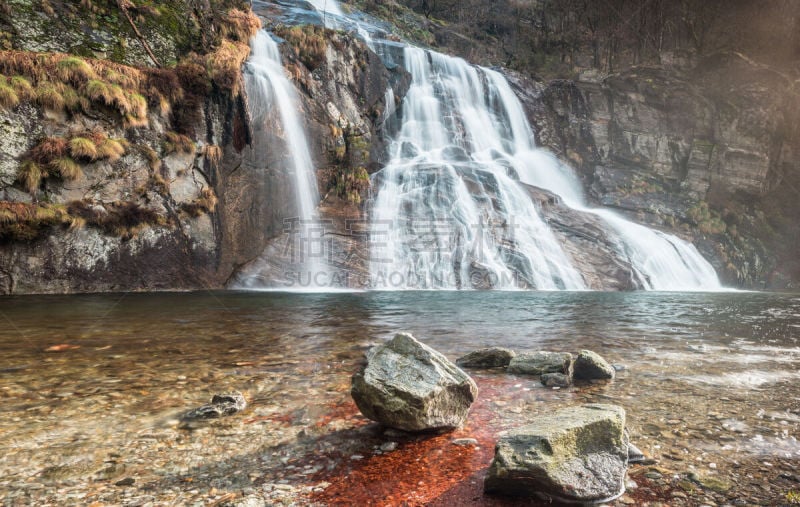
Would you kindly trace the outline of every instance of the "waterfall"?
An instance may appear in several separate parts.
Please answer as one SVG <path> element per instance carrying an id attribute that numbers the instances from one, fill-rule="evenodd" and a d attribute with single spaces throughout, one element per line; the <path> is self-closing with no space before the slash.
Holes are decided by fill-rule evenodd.
<path id="1" fill-rule="evenodd" d="M 293 260 L 300 279 L 304 274 L 310 281 L 304 287 L 315 287 L 314 278 L 329 271 L 324 259 L 325 252 L 311 246 L 311 240 L 320 229 L 316 215 L 319 198 L 314 167 L 306 134 L 300 114 L 301 106 L 294 87 L 287 77 L 282 66 L 278 45 L 267 32 L 262 30 L 251 40 L 251 53 L 244 70 L 245 84 L 254 134 L 254 150 L 276 150 L 265 133 L 276 134 L 283 146 L 277 147 L 279 151 L 285 151 L 285 167 L 280 168 L 289 174 L 294 192 L 295 216 L 283 225 L 290 229 L 293 252 Z M 245 287 L 256 288 L 264 286 L 259 276 L 269 263 L 269 259 L 262 258 L 241 275 L 240 284 Z"/>
<path id="2" fill-rule="evenodd" d="M 345 16 L 337 0 L 308 0 L 309 2 L 317 11 L 338 16 Z"/>
<path id="3" fill-rule="evenodd" d="M 522 287 L 546 290 L 585 288 L 585 284 L 523 188 L 514 181 L 515 173 L 506 156 L 514 148 L 512 130 L 529 128 L 524 121 L 509 122 L 509 117 L 491 106 L 502 95 L 489 71 L 472 66 L 462 60 L 408 46 L 404 51 L 405 66 L 413 79 L 403 104 L 402 124 L 390 147 L 391 161 L 375 177 L 376 194 L 372 208 L 372 250 L 370 268 L 377 288 L 403 289 L 512 288 Z"/>
<path id="4" fill-rule="evenodd" d="M 532 131 L 521 104 L 504 77 L 496 71 L 472 66 L 460 59 L 408 46 L 404 52 L 405 67 L 413 79 L 402 106 L 402 123 L 390 146 L 391 162 L 373 177 L 376 194 L 372 208 L 372 251 L 370 268 L 379 288 L 521 288 L 577 290 L 585 288 L 584 282 L 518 181 L 554 192 L 571 208 L 596 215 L 605 222 L 618 255 L 631 264 L 639 286 L 649 290 L 713 290 L 721 288 L 715 272 L 693 245 L 675 236 L 631 222 L 608 210 L 586 207 L 579 182 L 571 170 L 546 151 L 534 147 Z"/>

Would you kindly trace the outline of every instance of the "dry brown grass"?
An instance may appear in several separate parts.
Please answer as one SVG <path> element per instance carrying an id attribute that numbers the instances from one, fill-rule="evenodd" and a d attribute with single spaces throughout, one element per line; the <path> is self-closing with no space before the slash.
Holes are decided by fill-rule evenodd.
<path id="1" fill-rule="evenodd" d="M 98 159 L 106 159 L 110 162 L 114 162 L 118 160 L 123 156 L 124 156 L 127 150 L 125 145 L 124 140 L 112 139 L 107 139 L 97 145 L 97 149 Z"/>
<path id="2" fill-rule="evenodd" d="M 149 168 L 155 173 L 160 171 L 162 164 L 161 160 L 158 154 L 155 150 L 150 147 L 146 145 L 140 146 L 140 150 L 147 160 Z"/>
<path id="3" fill-rule="evenodd" d="M 181 210 L 191 217 L 198 217 L 208 213 L 214 212 L 218 203 L 218 200 L 216 195 L 212 188 L 208 187 L 204 187 L 196 199 L 189 203 L 183 203 L 181 206 Z"/>
<path id="4" fill-rule="evenodd" d="M 4 82 L 6 78 L 0 76 L 1 81 L 0 82 L 0 108 L 5 109 L 11 109 L 17 106 L 20 102 L 19 97 L 14 88 Z"/>
<path id="5" fill-rule="evenodd" d="M 32 204 L 17 202 L 0 201 L 0 241 L 32 241 L 40 237 L 49 229 L 56 226 L 69 226 L 73 225 L 73 220 L 63 205 L 45 204 Z"/>
<path id="6" fill-rule="evenodd" d="M 207 158 L 209 162 L 212 167 L 217 168 L 222 158 L 223 152 L 222 147 L 215 145 L 209 145 L 211 144 L 203 146 L 203 155 Z"/>
<path id="7" fill-rule="evenodd" d="M 83 174 L 81 166 L 70 157 L 59 157 L 49 162 L 48 166 L 65 181 L 71 181 L 79 179 Z"/>
<path id="8" fill-rule="evenodd" d="M 289 27 L 282 25 L 275 28 L 275 34 L 285 39 L 293 49 L 295 56 L 311 71 L 315 70 L 325 62 L 326 58 L 327 46 L 326 29 L 321 27 L 310 25 L 293 26 Z"/>
<path id="9" fill-rule="evenodd" d="M 46 137 L 30 150 L 28 155 L 31 160 L 41 164 L 46 164 L 50 162 L 50 160 L 67 155 L 69 148 L 69 143 L 65 138 L 59 137 Z"/>
<path id="10" fill-rule="evenodd" d="M 73 137 L 69 142 L 69 151 L 72 157 L 76 159 L 82 159 L 90 161 L 95 161 L 98 157 L 98 150 L 96 144 L 91 139 L 84 137 Z"/>
<path id="11" fill-rule="evenodd" d="M 236 41 L 247 43 L 258 31 L 261 27 L 261 21 L 256 15 L 249 11 L 247 12 L 236 9 L 230 9 L 220 22 L 220 33 L 224 38 Z"/>
<path id="12" fill-rule="evenodd" d="M 214 51 L 206 56 L 206 68 L 211 79 L 219 88 L 230 90 L 235 97 L 241 93 L 242 87 L 241 68 L 250 53 L 250 46 L 244 43 L 224 40 L 219 47 Z"/>
<path id="13" fill-rule="evenodd" d="M 12 76 L 8 81 L 21 101 L 28 101 L 33 99 L 35 95 L 35 90 L 28 80 L 21 76 Z"/>
<path id="14" fill-rule="evenodd" d="M 108 234 L 125 238 L 129 238 L 134 236 L 143 229 L 152 226 L 163 225 L 167 222 L 163 217 L 153 210 L 132 202 L 118 202 L 96 206 L 89 201 L 74 201 L 69 204 L 67 208 L 69 215 L 74 218 L 79 218 L 88 225 L 96 227 Z"/>
<path id="15" fill-rule="evenodd" d="M 165 139 L 163 146 L 165 153 L 169 154 L 174 153 L 189 154 L 195 152 L 195 144 L 189 137 L 175 132 L 167 132 L 165 135 Z"/>
<path id="16" fill-rule="evenodd" d="M 35 196 L 39 189 L 43 180 L 46 175 L 39 164 L 32 160 L 25 160 L 21 165 L 17 175 L 17 179 L 22 185 L 25 190 L 32 195 Z"/>

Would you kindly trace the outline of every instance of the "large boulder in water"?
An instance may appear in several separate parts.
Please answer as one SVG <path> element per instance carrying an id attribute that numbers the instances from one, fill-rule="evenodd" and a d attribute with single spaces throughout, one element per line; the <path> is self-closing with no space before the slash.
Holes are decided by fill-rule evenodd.
<path id="1" fill-rule="evenodd" d="M 577 356 L 573 365 L 574 373 L 574 378 L 585 380 L 609 380 L 615 378 L 615 369 L 603 358 L 597 353 L 587 350 L 581 350 Z"/>
<path id="2" fill-rule="evenodd" d="M 513 430 L 499 440 L 484 486 L 487 493 L 537 497 L 546 501 L 586 503 L 601 502 L 615 498 L 624 492 L 624 479 L 628 462 L 628 442 L 625 433 L 625 410 L 616 405 L 592 404 L 566 408 L 537 418 L 532 424 Z"/>
<path id="3" fill-rule="evenodd" d="M 367 364 L 353 375 L 351 394 L 360 411 L 368 418 L 391 427 L 407 431 L 418 431 L 457 428 L 465 422 L 471 403 L 477 398 L 478 388 L 474 381 L 463 371 L 438 352 L 418 341 L 409 333 L 398 333 L 390 342 L 372 348 L 367 356 Z"/>

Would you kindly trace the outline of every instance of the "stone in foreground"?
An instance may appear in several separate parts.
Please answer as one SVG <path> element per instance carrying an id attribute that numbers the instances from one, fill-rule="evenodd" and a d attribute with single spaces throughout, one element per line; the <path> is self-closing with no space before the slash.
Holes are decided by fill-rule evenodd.
<path id="1" fill-rule="evenodd" d="M 575 360 L 573 367 L 573 378 L 585 380 L 607 380 L 614 379 L 615 375 L 615 369 L 604 359 L 597 353 L 587 350 L 581 350 Z"/>
<path id="2" fill-rule="evenodd" d="M 457 359 L 456 364 L 461 367 L 470 368 L 500 368 L 507 367 L 512 359 L 517 355 L 513 350 L 500 347 L 491 347 L 473 351 Z"/>
<path id="3" fill-rule="evenodd" d="M 572 357 L 570 353 L 549 352 L 539 351 L 538 352 L 517 354 L 510 362 L 508 368 L 508 373 L 532 375 L 540 375 L 548 373 L 558 373 L 569 374 Z"/>
<path id="4" fill-rule="evenodd" d="M 453 429 L 462 425 L 466 419 L 470 406 L 477 396 L 478 388 L 474 381 L 463 371 L 438 352 L 418 341 L 409 333 L 399 333 L 390 341 L 374 348 L 367 354 L 367 364 L 353 375 L 351 394 L 357 406 L 364 416 L 390 427 L 406 431 L 421 431 L 439 429 Z"/>
<path id="5" fill-rule="evenodd" d="M 499 440 L 484 485 L 485 492 L 506 495 L 537 497 L 545 501 L 591 503 L 608 501 L 624 493 L 624 480 L 628 462 L 628 443 L 624 432 L 625 412 L 622 407 L 603 404 L 592 404 L 567 408 L 539 417 L 531 424 L 511 431 Z"/>

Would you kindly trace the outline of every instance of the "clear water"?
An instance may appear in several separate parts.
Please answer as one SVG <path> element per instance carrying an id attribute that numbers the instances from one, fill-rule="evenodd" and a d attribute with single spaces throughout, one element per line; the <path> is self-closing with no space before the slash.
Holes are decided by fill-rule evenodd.
<path id="1" fill-rule="evenodd" d="M 612 402 L 626 407 L 632 439 L 645 451 L 660 460 L 660 466 L 735 481 L 749 474 L 732 492 L 741 493 L 752 482 L 768 484 L 800 457 L 800 342 L 800 297 L 792 294 L 745 293 L 659 293 L 406 291 L 334 294 L 238 293 L 149 294 L 0 298 L 0 386 L 0 435 L 0 498 L 31 482 L 42 482 L 45 469 L 64 463 L 124 461 L 138 482 L 133 490 L 166 501 L 169 488 L 189 496 L 200 486 L 183 481 L 189 475 L 207 487 L 220 476 L 244 479 L 225 467 L 228 462 L 270 480 L 286 476 L 293 485 L 314 483 L 305 475 L 291 476 L 279 458 L 302 459 L 309 447 L 332 441 L 359 454 L 374 452 L 360 447 L 358 433 L 339 432 L 355 424 L 334 409 L 349 403 L 349 379 L 367 345 L 390 338 L 398 330 L 408 331 L 453 359 L 477 347 L 500 345 L 522 351 L 591 349 L 626 367 L 612 383 L 554 391 L 543 388 L 535 378 L 515 377 L 499 372 L 475 372 L 480 385 L 500 385 L 480 398 L 492 415 L 485 430 L 496 439 L 496 430 L 525 423 L 541 411 L 581 402 Z M 186 433 L 169 423 L 184 410 L 208 401 L 212 393 L 232 389 L 243 390 L 252 404 L 247 412 L 206 433 Z M 86 473 L 57 486 L 80 495 L 97 488 L 96 476 Z M 414 493 L 413 484 L 389 484 L 401 495 Z M 60 343 L 80 347 L 51 353 L 45 350 Z M 244 455 L 257 461 L 252 470 L 241 463 Z M 350 457 L 330 455 L 332 466 Z"/>

